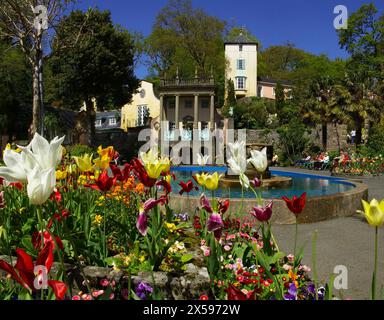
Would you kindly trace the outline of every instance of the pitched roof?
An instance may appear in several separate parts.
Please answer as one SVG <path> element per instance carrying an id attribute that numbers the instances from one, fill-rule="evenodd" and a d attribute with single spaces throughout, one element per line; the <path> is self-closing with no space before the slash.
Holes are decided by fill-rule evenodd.
<path id="1" fill-rule="evenodd" d="M 258 45 L 258 44 L 255 40 L 250 38 L 247 34 L 242 33 L 244 32 L 239 32 L 241 33 L 237 36 L 233 38 L 229 39 L 226 42 L 225 40 L 225 44 L 249 44 Z"/>
<path id="2" fill-rule="evenodd" d="M 264 78 L 258 77 L 258 82 L 262 83 L 271 84 L 275 84 L 275 85 L 279 82 L 284 86 L 292 86 L 292 82 L 291 82 L 287 80 L 278 80 L 270 78 Z"/>

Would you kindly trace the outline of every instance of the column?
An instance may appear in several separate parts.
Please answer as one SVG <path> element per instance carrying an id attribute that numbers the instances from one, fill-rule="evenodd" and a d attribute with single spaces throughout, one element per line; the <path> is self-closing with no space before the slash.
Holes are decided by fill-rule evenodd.
<path id="1" fill-rule="evenodd" d="M 199 98 L 198 94 L 195 94 L 194 99 L 194 129 L 198 129 L 199 117 Z"/>
<path id="2" fill-rule="evenodd" d="M 179 109 L 179 97 L 180 99 L 179 95 L 176 95 L 175 98 L 175 122 L 176 130 L 180 129 L 179 124 L 179 114 L 180 116 Z"/>
<path id="3" fill-rule="evenodd" d="M 164 101 L 164 96 L 162 93 L 160 96 L 160 123 L 161 125 L 164 120 L 165 122 L 165 118 Z"/>
<path id="4" fill-rule="evenodd" d="M 215 113 L 214 100 L 214 96 L 215 98 L 214 94 L 211 95 L 210 106 L 210 129 L 213 130 L 215 129 Z"/>

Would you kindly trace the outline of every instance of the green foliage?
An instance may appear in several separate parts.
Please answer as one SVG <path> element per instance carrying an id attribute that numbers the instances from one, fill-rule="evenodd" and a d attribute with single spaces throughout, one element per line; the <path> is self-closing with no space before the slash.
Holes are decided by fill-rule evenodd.
<path id="1" fill-rule="evenodd" d="M 67 150 L 69 154 L 72 158 L 72 156 L 80 157 L 86 154 L 92 154 L 96 155 L 97 153 L 95 149 L 90 147 L 86 145 L 76 144 L 78 145 L 75 145 L 67 147 Z"/>
<path id="2" fill-rule="evenodd" d="M 216 91 L 217 95 L 216 103 L 221 108 L 224 103 L 224 93 L 225 81 L 224 76 L 226 63 L 225 61 L 223 36 L 226 23 L 216 17 L 209 15 L 201 9 L 193 8 L 191 0 L 170 0 L 158 15 L 152 29 L 152 33 L 144 40 L 144 50 L 149 59 L 149 63 L 151 72 L 159 77 L 163 76 L 169 78 L 175 77 L 178 69 L 180 78 L 194 78 L 196 69 L 200 77 L 210 77 L 212 71 L 217 87 Z"/>
<path id="3" fill-rule="evenodd" d="M 239 101 L 233 111 L 233 115 L 236 128 L 239 129 L 247 128 L 248 129 L 263 129 L 268 126 L 268 122 L 269 116 L 273 112 L 274 108 L 274 103 L 269 100 L 264 98 L 253 97 L 251 98 L 245 98 Z"/>
<path id="4" fill-rule="evenodd" d="M 287 43 L 286 45 L 278 46 L 271 46 L 261 53 L 260 60 L 263 66 L 259 72 L 259 76 L 282 80 L 292 80 L 292 77 L 297 69 L 299 69 L 303 61 L 309 54 L 304 51 L 300 49 L 295 48 L 292 43 Z"/>
<path id="5" fill-rule="evenodd" d="M 86 12 L 73 11 L 60 22 L 53 43 L 53 50 L 48 61 L 53 77 L 47 80 L 47 89 L 51 97 L 62 101 L 65 106 L 78 109 L 81 101 L 88 101 L 95 98 L 99 110 L 110 109 L 121 106 L 130 101 L 132 94 L 138 86 L 138 80 L 134 75 L 133 65 L 135 51 L 133 45 L 133 37 L 125 30 L 118 26 L 113 26 L 110 11 L 100 11 L 96 9 L 90 9 Z"/>
<path id="6" fill-rule="evenodd" d="M 384 155 L 384 125 L 382 124 L 376 124 L 370 129 L 368 141 L 366 145 L 367 150 L 370 155 L 372 156 L 379 155 L 379 154 Z"/>
<path id="7" fill-rule="evenodd" d="M 0 132 L 8 133 L 10 136 L 15 135 L 19 137 L 23 137 L 23 133 L 27 130 L 29 123 L 22 123 L 22 120 L 29 120 L 23 118 L 23 109 L 27 109 L 25 107 L 30 105 L 32 97 L 31 82 L 31 73 L 23 53 L 17 48 L 12 47 L 10 42 L 0 40 L 0 118 Z"/>
<path id="8" fill-rule="evenodd" d="M 302 153 L 306 148 L 309 142 L 309 139 L 307 133 L 308 130 L 304 124 L 300 120 L 296 118 L 297 119 L 292 119 L 290 123 L 285 124 L 277 129 L 277 132 L 279 136 L 279 147 L 283 153 L 283 157 L 282 161 L 287 160 L 290 164 L 294 164 L 296 160 L 297 160 L 301 157 Z"/>
<path id="9" fill-rule="evenodd" d="M 234 83 L 232 79 L 229 79 L 227 82 L 227 94 L 225 103 L 224 108 L 224 116 L 230 117 L 233 116 L 233 112 L 237 105 Z"/>

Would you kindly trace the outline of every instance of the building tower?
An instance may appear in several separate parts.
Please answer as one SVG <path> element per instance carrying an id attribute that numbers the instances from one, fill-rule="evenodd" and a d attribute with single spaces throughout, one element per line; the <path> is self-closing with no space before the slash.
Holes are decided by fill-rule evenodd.
<path id="1" fill-rule="evenodd" d="M 257 96 L 257 58 L 258 44 L 254 40 L 250 39 L 242 29 L 237 37 L 225 42 L 225 57 L 229 64 L 226 71 L 226 80 L 231 79 L 234 83 L 236 96 L 237 98 Z"/>

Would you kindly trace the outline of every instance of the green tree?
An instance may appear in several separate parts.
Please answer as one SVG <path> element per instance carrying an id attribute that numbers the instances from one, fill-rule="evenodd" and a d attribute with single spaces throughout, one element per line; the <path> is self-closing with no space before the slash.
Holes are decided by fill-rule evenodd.
<path id="1" fill-rule="evenodd" d="M 224 109 L 225 116 L 233 116 L 234 109 L 236 108 L 237 104 L 236 96 L 235 92 L 235 88 L 234 83 L 232 79 L 228 79 L 230 80 L 227 80 L 227 92 L 225 104 Z"/>
<path id="2" fill-rule="evenodd" d="M 295 163 L 295 161 L 299 159 L 309 143 L 308 130 L 299 118 L 290 120 L 290 122 L 281 126 L 277 130 L 279 137 L 279 147 L 283 154 L 283 160 L 287 161 L 291 165 Z"/>
<path id="3" fill-rule="evenodd" d="M 288 42 L 286 45 L 276 46 L 272 46 L 263 51 L 259 60 L 263 66 L 259 71 L 259 76 L 269 78 L 283 80 L 292 80 L 294 73 L 297 69 L 301 67 L 303 61 L 309 54 L 304 51 L 300 49 L 295 48 L 293 44 Z"/>
<path id="4" fill-rule="evenodd" d="M 238 101 L 235 108 L 233 110 L 233 116 L 236 129 L 262 129 L 266 128 L 268 124 L 269 108 L 269 100 L 264 98 L 253 97 L 251 98 L 244 98 Z"/>
<path id="5" fill-rule="evenodd" d="M 67 9 L 68 5 L 74 1 L 72 0 L 3 0 L 0 3 L 0 36 L 10 39 L 22 50 L 32 69 L 33 96 L 32 113 L 32 121 L 29 130 L 31 136 L 38 130 L 41 114 L 41 108 L 43 105 L 43 74 L 44 44 L 53 32 L 62 15 Z M 46 8 L 46 26 L 36 27 L 36 20 L 37 14 L 34 10 L 41 6 L 38 13 L 42 13 L 42 8 Z M 73 36 L 78 32 L 75 32 L 71 35 Z"/>
<path id="6" fill-rule="evenodd" d="M 351 96 L 346 87 L 327 76 L 325 77 L 321 77 L 314 79 L 309 87 L 307 99 L 304 102 L 303 108 L 302 110 L 304 119 L 316 123 L 321 123 L 322 127 L 322 146 L 323 150 L 327 150 L 328 124 L 332 123 L 336 126 L 337 124 L 346 120 L 345 115 L 351 102 Z M 340 141 L 339 143 L 339 149 L 340 147 Z"/>
<path id="7" fill-rule="evenodd" d="M 284 108 L 286 96 L 285 93 L 284 88 L 281 83 L 282 82 L 278 82 L 276 85 L 275 92 L 275 102 L 276 110 L 281 110 Z"/>
<path id="8" fill-rule="evenodd" d="M 29 123 L 23 123 L 25 119 L 23 116 L 26 110 L 30 109 L 32 97 L 31 82 L 31 74 L 29 66 L 22 51 L 18 48 L 12 46 L 11 41 L 0 41 L 0 121 L 0 133 L 7 134 L 21 138 L 27 138 L 23 134 L 23 130 L 27 132 Z"/>
<path id="9" fill-rule="evenodd" d="M 95 102 L 98 110 L 108 110 L 128 103 L 140 83 L 134 75 L 133 67 L 134 61 L 134 52 L 132 36 L 127 31 L 112 24 L 110 11 L 100 11 L 96 9 L 90 9 L 86 12 L 74 11 L 62 20 L 57 29 L 57 33 L 54 39 L 52 53 L 49 59 L 49 64 L 54 75 L 51 85 L 52 95 L 63 101 L 64 105 L 78 110 L 84 101 L 87 109 L 87 130 L 89 134 L 89 144 L 93 145 L 95 130 Z M 74 39 L 74 35 L 80 27 L 79 39 Z"/>
<path id="10" fill-rule="evenodd" d="M 348 112 L 354 123 L 356 130 L 356 145 L 361 144 L 362 130 L 366 118 L 374 119 L 378 117 L 382 111 L 382 107 L 376 103 L 372 97 L 380 93 L 380 84 L 384 78 L 384 14 L 378 17 L 378 10 L 372 3 L 362 5 L 357 11 L 350 15 L 348 22 L 348 29 L 342 29 L 338 31 L 340 47 L 345 49 L 350 53 L 351 57 L 347 63 L 347 71 L 346 84 L 352 96 L 352 102 L 348 109 Z"/>
<path id="11" fill-rule="evenodd" d="M 215 17 L 208 14 L 201 9 L 193 8 L 191 0 L 170 0 L 167 4 L 160 12 L 157 17 L 151 33 L 145 41 L 144 50 L 149 58 L 147 63 L 150 67 L 152 73 L 158 76 L 174 77 L 178 71 L 180 77 L 187 78 L 194 78 L 196 69 L 200 77 L 209 77 L 213 74 L 217 87 L 216 91 L 217 95 L 216 104 L 221 108 L 224 103 L 224 95 L 225 81 L 224 77 L 226 64 L 224 53 L 224 44 L 223 39 L 226 23 Z"/>

